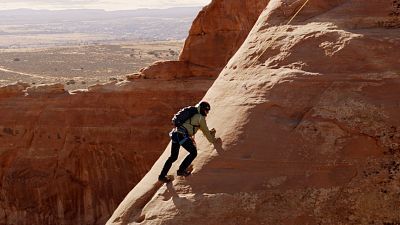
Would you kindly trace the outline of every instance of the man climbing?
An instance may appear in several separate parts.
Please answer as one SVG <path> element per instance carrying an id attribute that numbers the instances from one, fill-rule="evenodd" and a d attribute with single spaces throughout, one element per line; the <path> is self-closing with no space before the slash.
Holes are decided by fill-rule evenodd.
<path id="1" fill-rule="evenodd" d="M 213 129 L 209 130 L 205 118 L 210 110 L 210 104 L 204 101 L 202 101 L 194 107 L 187 107 L 183 109 L 176 114 L 172 120 L 176 127 L 170 132 L 170 137 L 172 142 L 171 149 L 171 154 L 165 163 L 163 168 L 159 176 L 158 180 L 162 182 L 167 183 L 172 180 L 166 176 L 173 163 L 177 160 L 179 153 L 180 146 L 184 147 L 190 154 L 187 156 L 181 164 L 177 172 L 177 176 L 189 176 L 192 172 L 187 170 L 190 165 L 197 155 L 197 150 L 196 145 L 194 141 L 194 136 L 196 132 L 200 129 L 211 144 L 216 141 L 215 136 L 216 131 Z"/>

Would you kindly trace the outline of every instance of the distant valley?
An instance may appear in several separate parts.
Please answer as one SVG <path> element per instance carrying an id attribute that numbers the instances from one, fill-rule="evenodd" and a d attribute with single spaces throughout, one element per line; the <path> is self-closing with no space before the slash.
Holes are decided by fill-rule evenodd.
<path id="1" fill-rule="evenodd" d="M 186 7 L 182 8 L 158 9 L 144 9 L 120 11 L 88 10 L 83 9 L 77 10 L 61 10 L 57 11 L 24 9 L 0 11 L 0 49 L 12 49 L 79 45 L 106 44 L 117 41 L 129 41 L 133 40 L 144 41 L 152 41 L 181 40 L 187 37 L 189 28 L 194 18 L 201 9 L 200 7 Z"/>

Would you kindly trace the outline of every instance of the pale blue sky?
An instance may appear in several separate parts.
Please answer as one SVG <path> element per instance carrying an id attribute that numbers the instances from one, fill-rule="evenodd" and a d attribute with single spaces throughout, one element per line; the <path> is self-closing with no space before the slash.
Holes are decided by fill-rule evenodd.
<path id="1" fill-rule="evenodd" d="M 212 1 L 210 0 L 0 0 L 0 10 L 13 9 L 23 8 L 40 9 L 94 9 L 117 10 L 121 10 L 143 8 L 166 8 L 173 7 L 196 6 L 202 6 L 206 5 Z"/>

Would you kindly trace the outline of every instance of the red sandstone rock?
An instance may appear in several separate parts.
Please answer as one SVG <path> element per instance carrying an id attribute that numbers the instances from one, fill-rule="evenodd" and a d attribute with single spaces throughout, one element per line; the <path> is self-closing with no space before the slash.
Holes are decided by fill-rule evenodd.
<path id="1" fill-rule="evenodd" d="M 190 77 L 191 73 L 189 70 L 188 64 L 186 62 L 180 61 L 160 61 L 153 64 L 146 68 L 144 68 L 140 71 L 140 75 L 144 78 L 151 79 L 155 79 L 172 80 L 178 78 L 186 77 Z"/>
<path id="2" fill-rule="evenodd" d="M 192 104 L 199 100 L 211 85 L 212 81 L 207 80 L 185 81 L 138 80 L 133 82 L 112 83 L 93 87 L 88 91 L 82 91 L 60 94 L 62 89 L 58 86 L 36 87 L 28 91 L 29 95 L 24 96 L 23 85 L 16 85 L 6 88 L 0 88 L 0 93 L 11 89 L 14 97 L 0 98 L 0 224 L 28 224 L 37 225 L 94 224 L 103 225 L 124 197 L 140 180 L 151 167 L 168 142 L 168 133 L 171 128 L 170 121 L 173 114 L 181 107 Z"/>
<path id="3" fill-rule="evenodd" d="M 44 84 L 32 86 L 27 88 L 26 91 L 29 95 L 40 95 L 57 94 L 61 94 L 66 93 L 66 91 L 63 84 L 58 83 L 56 84 Z"/>
<path id="4" fill-rule="evenodd" d="M 230 1 L 214 1 L 209 8 L 205 8 L 195 21 L 189 38 L 186 43 L 180 61 L 160 62 L 145 69 L 140 73 L 128 77 L 134 84 L 114 84 L 90 86 L 89 91 L 75 91 L 68 94 L 62 85 L 25 87 L 20 86 L 0 88 L 0 97 L 4 97 L 0 102 L 0 194 L 0 224 L 103 224 L 125 195 L 143 176 L 158 157 L 168 140 L 170 117 L 180 107 L 194 103 L 200 99 L 211 84 L 213 80 L 199 80 L 199 78 L 215 78 L 242 43 L 268 1 Z M 139 80 L 137 78 L 157 79 L 157 81 Z M 214 29 L 213 21 L 221 21 Z M 184 78 L 195 78 L 185 82 Z M 159 80 L 170 80 L 165 82 Z"/>
<path id="5" fill-rule="evenodd" d="M 5 86 L 0 87 L 0 98 L 16 96 L 17 95 L 21 95 L 25 94 L 23 92 L 26 88 L 30 86 L 29 84 L 21 82 L 17 82 L 17 83 Z"/>
<path id="6" fill-rule="evenodd" d="M 189 32 L 189 36 L 186 40 L 183 50 L 178 61 L 159 62 L 147 68 L 143 69 L 142 73 L 145 77 L 152 78 L 159 78 L 168 79 L 186 77 L 216 78 L 228 61 L 235 53 L 247 36 L 260 14 L 270 0 L 256 0 L 236 1 L 214 0 L 211 4 L 205 7 L 199 14 L 195 20 Z"/>
<path id="7" fill-rule="evenodd" d="M 211 146 L 201 134 L 195 138 L 200 153 L 194 162 L 195 172 L 187 179 L 177 178 L 171 185 L 159 185 L 157 177 L 170 151 L 169 147 L 142 180 L 130 193 L 120 205 L 107 224 L 192 224 L 197 225 L 244 224 L 248 225 L 271 224 L 366 224 L 397 224 L 400 220 L 399 214 L 400 144 L 400 109 L 399 102 L 400 76 L 400 42 L 399 18 L 399 2 L 375 0 L 368 1 L 354 0 L 342 1 L 312 0 L 293 21 L 294 25 L 285 25 L 304 1 L 288 1 L 272 0 L 263 13 L 245 42 L 228 64 L 204 98 L 211 103 L 212 109 L 208 117 L 209 127 L 215 127 L 222 142 Z M 184 153 L 171 171 L 175 171 Z"/>
<path id="8" fill-rule="evenodd" d="M 139 73 L 134 73 L 126 75 L 126 77 L 128 81 L 132 81 L 143 78 L 143 76 Z"/>

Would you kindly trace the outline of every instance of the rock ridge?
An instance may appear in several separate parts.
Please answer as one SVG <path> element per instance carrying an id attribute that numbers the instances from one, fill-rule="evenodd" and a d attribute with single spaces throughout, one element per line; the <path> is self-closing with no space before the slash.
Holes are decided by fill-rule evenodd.
<path id="1" fill-rule="evenodd" d="M 261 13 L 270 0 L 222 1 L 224 0 L 213 0 L 209 5 L 203 8 L 194 21 L 190 30 L 189 35 L 185 42 L 184 47 L 177 61 L 158 62 L 140 71 L 137 76 L 150 79 L 159 78 L 167 79 L 196 77 L 197 78 L 211 78 L 215 79 L 243 42 Z"/>

